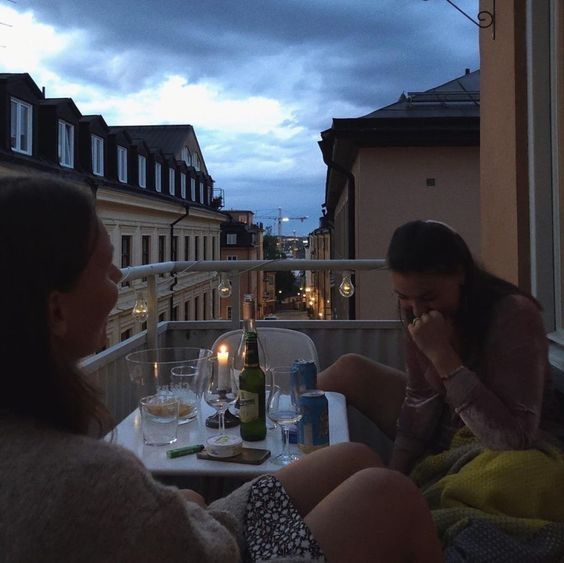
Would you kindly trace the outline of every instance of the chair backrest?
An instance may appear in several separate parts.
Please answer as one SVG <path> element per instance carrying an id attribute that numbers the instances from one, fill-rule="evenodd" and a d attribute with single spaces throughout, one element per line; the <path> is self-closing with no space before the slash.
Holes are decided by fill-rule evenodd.
<path id="1" fill-rule="evenodd" d="M 269 367 L 283 366 L 292 364 L 294 360 L 301 359 L 315 362 L 316 367 L 319 371 L 319 361 L 317 351 L 314 343 L 309 336 L 299 331 L 281 328 L 265 327 L 260 327 L 258 331 L 260 339 L 268 357 Z M 226 345 L 231 353 L 236 353 L 242 336 L 242 329 L 227 332 L 218 337 L 212 346 L 212 351 L 216 353 L 220 345 Z"/>

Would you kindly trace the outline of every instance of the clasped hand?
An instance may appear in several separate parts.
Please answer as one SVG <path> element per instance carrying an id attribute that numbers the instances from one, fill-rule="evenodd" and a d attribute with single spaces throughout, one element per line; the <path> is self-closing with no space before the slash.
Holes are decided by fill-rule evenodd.
<path id="1" fill-rule="evenodd" d="M 453 346 L 454 333 L 454 329 L 451 323 L 438 311 L 433 310 L 416 317 L 408 327 L 408 330 L 414 342 L 421 351 L 434 365 L 441 376 L 460 365 L 460 359 Z"/>

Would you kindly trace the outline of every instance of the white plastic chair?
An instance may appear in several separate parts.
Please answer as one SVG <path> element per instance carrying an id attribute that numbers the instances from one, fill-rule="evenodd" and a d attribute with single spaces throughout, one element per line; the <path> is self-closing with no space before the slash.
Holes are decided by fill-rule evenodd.
<path id="1" fill-rule="evenodd" d="M 268 357 L 269 367 L 283 366 L 292 364 L 297 359 L 301 359 L 315 362 L 316 367 L 319 371 L 319 363 L 317 351 L 314 343 L 309 336 L 299 331 L 281 328 L 265 327 L 258 327 L 261 342 L 264 347 Z M 230 354 L 235 354 L 238 348 L 243 330 L 239 329 L 227 332 L 218 337 L 212 346 L 212 351 L 216 353 L 220 345 L 227 345 Z"/>

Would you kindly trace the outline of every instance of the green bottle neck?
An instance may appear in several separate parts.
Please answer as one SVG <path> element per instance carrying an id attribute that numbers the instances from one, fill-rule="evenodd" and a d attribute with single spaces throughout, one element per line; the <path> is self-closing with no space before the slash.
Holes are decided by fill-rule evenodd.
<path id="1" fill-rule="evenodd" d="M 245 359 L 244 366 L 245 368 L 252 367 L 259 367 L 258 341 L 257 341 L 255 332 L 249 332 L 245 331 Z"/>

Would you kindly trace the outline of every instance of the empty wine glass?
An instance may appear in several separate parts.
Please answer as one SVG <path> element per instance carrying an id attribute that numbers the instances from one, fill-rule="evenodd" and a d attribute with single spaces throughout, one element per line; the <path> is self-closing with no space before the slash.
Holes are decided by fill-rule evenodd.
<path id="1" fill-rule="evenodd" d="M 283 431 L 283 447 L 282 452 L 272 459 L 272 463 L 279 465 L 287 465 L 299 459 L 299 456 L 289 451 L 289 425 L 295 424 L 302 418 L 302 414 L 298 392 L 293 383 L 293 374 L 290 366 L 286 367 L 275 367 L 271 369 L 272 380 L 267 405 L 267 414 L 270 419 L 281 426 Z"/>
<path id="2" fill-rule="evenodd" d="M 225 358 L 221 361 L 216 357 L 212 357 L 208 359 L 208 377 L 207 384 L 204 390 L 204 399 L 208 405 L 216 409 L 219 417 L 219 435 L 225 435 L 225 412 L 229 406 L 236 402 L 238 393 L 238 385 L 230 359 Z"/>

